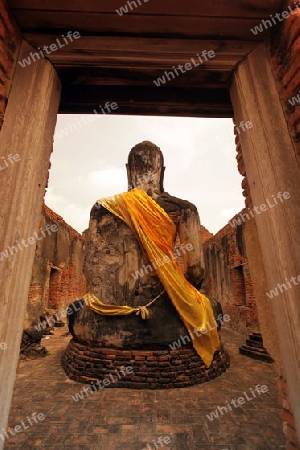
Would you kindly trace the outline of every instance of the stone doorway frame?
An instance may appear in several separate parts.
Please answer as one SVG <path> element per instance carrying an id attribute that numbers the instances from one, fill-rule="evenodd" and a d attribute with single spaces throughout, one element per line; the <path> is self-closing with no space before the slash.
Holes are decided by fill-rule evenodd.
<path id="1" fill-rule="evenodd" d="M 300 173 L 299 157 L 290 133 L 272 69 L 269 51 L 265 44 L 261 44 L 238 65 L 234 74 L 231 89 L 231 96 L 236 122 L 251 120 L 253 127 L 239 136 L 246 173 L 253 205 L 258 207 L 270 200 L 280 192 L 289 192 L 290 198 L 277 206 L 273 206 L 255 217 L 257 232 L 252 232 L 252 239 L 257 240 L 262 253 L 263 271 L 266 275 L 267 287 L 269 291 L 286 280 L 300 275 L 300 236 L 298 231 L 300 220 L 300 191 L 299 187 Z M 270 301 L 265 292 L 259 299 L 258 312 L 263 336 L 270 340 L 278 338 L 280 351 L 277 362 L 282 361 L 284 367 L 279 370 L 287 380 L 288 391 L 297 430 L 300 437 L 300 282 Z M 253 283 L 259 285 L 261 279 L 264 275 L 255 269 L 256 257 L 248 248 L 257 242 L 246 241 L 247 254 Z M 274 325 L 271 318 L 261 317 L 270 311 L 275 319 Z M 270 336 L 269 325 L 277 336 Z M 271 301 L 271 310 L 268 308 Z"/>
<path id="2" fill-rule="evenodd" d="M 60 289 L 61 291 L 61 285 L 62 269 L 58 267 L 51 264 L 49 268 L 48 277 L 48 289 L 47 298 L 45 298 L 45 308 L 48 309 L 58 309 L 60 305 L 58 301 L 57 300 L 57 294 Z M 53 290 L 56 291 L 55 295 L 53 294 Z M 53 287 L 57 284 L 56 288 Z"/>
<path id="3" fill-rule="evenodd" d="M 260 44 L 238 67 L 234 75 L 231 90 L 231 96 L 237 121 L 251 121 L 254 127 L 240 136 L 245 164 L 252 198 L 255 205 L 263 204 L 266 198 L 279 191 L 290 191 L 292 200 L 283 205 L 283 213 L 275 208 L 262 214 L 256 221 L 258 233 L 269 289 L 271 289 L 286 278 L 300 274 L 298 255 L 300 255 L 300 238 L 296 228 L 299 221 L 300 190 L 297 186 L 300 173 L 296 152 L 287 125 L 278 94 L 266 47 Z M 3 238 L 1 245 L 4 250 L 16 240 L 33 236 L 38 226 L 48 174 L 50 155 L 52 151 L 53 138 L 60 98 L 60 83 L 54 68 L 48 61 L 42 59 L 23 69 L 17 63 L 0 139 L 2 154 L 19 153 L 22 161 L 5 179 L 0 179 L 0 189 L 6 200 L 0 214 L 7 219 L 1 226 Z M 0 342 L 7 342 L 8 349 L 0 354 L 0 379 L 6 381 L 0 384 L 0 429 L 5 428 L 10 406 L 18 359 L 20 342 L 34 255 L 34 245 L 25 252 L 21 251 L 1 263 L 1 285 L 3 301 L 0 306 Z M 298 288 L 282 293 L 280 301 L 274 302 L 273 309 L 293 410 L 300 436 L 300 382 L 300 348 L 300 306 L 297 296 Z M 23 40 L 18 59 L 23 60 L 33 48 Z M 281 148 L 287 149 L 284 156 Z M 4 444 L 0 442 L 0 450 Z"/>
<path id="4" fill-rule="evenodd" d="M 23 239 L 34 238 L 35 234 L 39 229 L 40 218 L 45 190 L 48 178 L 49 161 L 53 146 L 53 139 L 60 99 L 61 85 L 55 70 L 49 61 L 42 59 L 24 68 L 17 63 L 15 67 L 8 103 L 5 111 L 4 122 L 0 135 L 0 155 L 19 154 L 21 161 L 6 169 L 5 177 L 0 177 L 0 190 L 3 200 L 0 214 L 2 218 L 0 225 L 0 248 L 5 250 Z M 28 245 L 27 249 L 19 247 L 18 252 L 0 261 L 1 267 L 0 275 L 1 283 L 0 323 L 0 341 L 7 343 L 7 349 L 0 352 L 0 430 L 6 427 L 11 401 L 19 354 L 21 338 L 33 263 L 35 252 L 35 245 Z M 20 46 L 18 61 L 23 60 L 34 48 L 23 40 Z M 0 439 L 0 450 L 5 443 Z"/>

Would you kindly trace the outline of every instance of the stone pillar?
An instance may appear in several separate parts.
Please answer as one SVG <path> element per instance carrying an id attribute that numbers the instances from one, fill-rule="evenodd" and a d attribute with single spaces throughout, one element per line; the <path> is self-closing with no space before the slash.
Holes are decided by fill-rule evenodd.
<path id="1" fill-rule="evenodd" d="M 234 75 L 231 90 L 231 95 L 237 125 L 242 121 L 252 121 L 253 127 L 241 133 L 239 137 L 243 151 L 243 157 L 253 205 L 259 207 L 269 201 L 267 209 L 263 212 L 255 213 L 257 230 L 265 268 L 268 289 L 270 290 L 300 275 L 300 237 L 299 232 L 300 210 L 300 192 L 299 187 L 300 171 L 294 144 L 291 138 L 270 63 L 270 56 L 266 45 L 260 45 L 239 65 Z M 300 283 L 283 290 L 270 302 L 275 319 L 283 362 L 287 378 L 288 388 L 297 429 L 300 434 L 300 326 L 300 305 L 299 301 Z M 290 198 L 276 204 L 274 200 L 279 192 L 289 192 Z"/>
<path id="2" fill-rule="evenodd" d="M 10 154 L 20 156 L 0 172 L 0 190 L 2 198 L 0 216 L 0 251 L 2 255 L 0 262 L 0 344 L 4 342 L 8 348 L 0 351 L 0 430 L 6 428 L 15 377 L 27 298 L 35 249 L 35 244 L 32 239 L 30 245 L 28 238 L 33 238 L 38 231 L 41 211 L 48 176 L 49 160 L 53 144 L 53 137 L 60 97 L 60 84 L 57 75 L 49 61 L 41 59 L 23 68 L 18 63 L 16 66 L 0 137 L 0 155 L 5 158 Z M 19 61 L 27 58 L 30 52 L 36 50 L 23 40 L 19 55 Z M 9 251 L 14 245 L 18 251 Z M 0 450 L 4 442 L 0 439 Z"/>

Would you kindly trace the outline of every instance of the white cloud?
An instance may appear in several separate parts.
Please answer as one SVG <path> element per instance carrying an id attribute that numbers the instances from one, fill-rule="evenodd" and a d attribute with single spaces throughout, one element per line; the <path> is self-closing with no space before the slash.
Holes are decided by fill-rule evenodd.
<path id="1" fill-rule="evenodd" d="M 74 202 L 70 202 L 70 199 L 66 198 L 63 196 L 55 193 L 55 188 L 51 187 L 47 190 L 46 203 L 53 211 L 62 216 L 64 220 L 76 230 L 80 231 L 80 232 L 87 228 L 88 228 L 90 207 L 83 208 L 79 206 Z"/>
<path id="2" fill-rule="evenodd" d="M 222 209 L 219 214 L 221 219 L 227 222 L 232 219 L 235 215 L 241 211 L 241 208 L 224 208 L 226 209 Z"/>
<path id="3" fill-rule="evenodd" d="M 110 167 L 105 169 L 96 171 L 92 171 L 88 176 L 88 181 L 91 188 L 96 188 L 99 193 L 103 196 L 113 195 L 117 193 L 127 191 L 127 177 L 125 169 L 114 167 Z"/>

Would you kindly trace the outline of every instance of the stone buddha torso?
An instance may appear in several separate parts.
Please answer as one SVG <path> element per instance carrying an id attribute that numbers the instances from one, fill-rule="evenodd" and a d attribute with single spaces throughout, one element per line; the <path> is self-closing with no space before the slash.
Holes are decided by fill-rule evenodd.
<path id="1" fill-rule="evenodd" d="M 155 274 L 155 270 L 151 270 L 151 263 L 141 248 L 138 239 L 130 228 L 120 219 L 99 204 L 95 204 L 91 211 L 89 228 L 85 233 L 87 245 L 84 269 L 87 280 L 87 289 L 105 302 L 109 303 L 131 305 L 136 306 L 158 295 L 163 288 L 158 278 Z M 166 211 L 173 221 L 176 227 L 176 238 L 174 242 L 174 253 L 189 282 L 200 289 L 204 274 L 204 266 L 200 230 L 200 221 L 196 207 L 189 202 L 174 197 L 163 191 L 162 186 L 162 180 L 164 171 L 162 154 L 156 146 L 148 141 L 138 145 L 131 151 L 127 165 L 129 190 L 136 187 L 145 191 Z M 185 249 L 188 244 L 191 250 Z"/>
<path id="2" fill-rule="evenodd" d="M 85 232 L 86 242 L 86 253 L 84 267 L 88 290 L 104 303 L 137 307 L 146 306 L 150 301 L 155 300 L 148 308 L 151 317 L 144 321 L 142 315 L 101 315 L 87 305 L 68 316 L 69 328 L 73 338 L 69 343 L 62 359 L 62 364 L 67 375 L 74 380 L 95 385 L 101 380 L 112 387 L 159 389 L 164 388 L 184 387 L 210 380 L 220 375 L 228 366 L 228 355 L 222 346 L 215 351 L 210 367 L 206 367 L 189 338 L 187 330 L 156 274 L 154 264 L 159 262 L 149 260 L 136 235 L 124 222 L 98 203 L 91 210 L 89 229 Z M 129 189 L 138 188 L 142 189 L 160 205 L 174 222 L 176 230 L 174 237 L 174 249 L 168 260 L 176 258 L 187 280 L 199 290 L 204 276 L 204 268 L 200 230 L 200 222 L 196 207 L 191 203 L 171 196 L 163 191 L 163 156 L 159 148 L 146 140 L 133 148 L 129 155 L 127 166 Z"/>
<path id="3" fill-rule="evenodd" d="M 96 202 L 91 211 L 89 229 L 85 232 L 86 244 L 86 252 L 84 270 L 87 282 L 87 291 L 92 293 L 105 303 L 122 305 L 143 306 L 160 294 L 164 289 L 156 274 L 153 265 L 148 259 L 133 231 L 120 219 Z M 145 191 L 166 211 L 176 225 L 176 234 L 173 254 L 177 259 L 182 270 L 189 282 L 200 289 L 204 276 L 204 264 L 200 231 L 200 220 L 196 207 L 189 202 L 170 195 L 163 190 L 164 161 L 160 149 L 150 142 L 145 141 L 133 148 L 129 155 L 127 167 L 129 190 L 136 187 Z M 171 342 L 182 333 L 186 335 L 186 329 L 167 295 L 163 294 L 150 308 L 151 317 L 148 322 L 136 317 L 111 317 L 99 316 L 87 308 L 80 312 L 74 327 L 74 337 L 99 341 L 104 345 L 117 345 L 121 343 L 131 346 L 154 343 L 158 344 Z M 83 326 L 90 321 L 88 328 Z M 88 319 L 92 314 L 93 320 Z"/>

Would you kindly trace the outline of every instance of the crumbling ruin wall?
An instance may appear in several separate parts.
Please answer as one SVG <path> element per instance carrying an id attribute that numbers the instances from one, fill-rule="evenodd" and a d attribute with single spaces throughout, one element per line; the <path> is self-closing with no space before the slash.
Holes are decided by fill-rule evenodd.
<path id="1" fill-rule="evenodd" d="M 39 321 L 39 317 L 44 314 L 46 310 L 55 311 L 59 311 L 65 309 L 69 303 L 83 296 L 86 292 L 86 287 L 85 278 L 82 271 L 85 246 L 84 238 L 76 231 L 72 228 L 58 215 L 45 205 L 44 206 L 40 222 L 40 230 L 45 230 L 47 224 L 55 230 L 55 225 L 57 230 L 52 232 L 50 234 L 44 231 L 45 237 L 37 242 L 28 299 L 24 328 L 29 327 Z"/>
<path id="2" fill-rule="evenodd" d="M 210 230 L 208 230 L 202 225 L 200 225 L 200 231 L 202 244 L 203 244 L 208 240 L 213 237 L 213 234 L 208 231 Z"/>
<path id="3" fill-rule="evenodd" d="M 231 319 L 227 324 L 228 327 L 245 335 L 254 332 L 259 332 L 259 326 L 253 284 L 251 279 L 242 236 L 243 230 L 242 224 L 235 226 L 228 224 L 204 243 L 204 249 L 206 273 L 205 278 L 204 290 L 210 298 L 218 300 L 221 303 L 224 313 L 230 315 Z"/>

